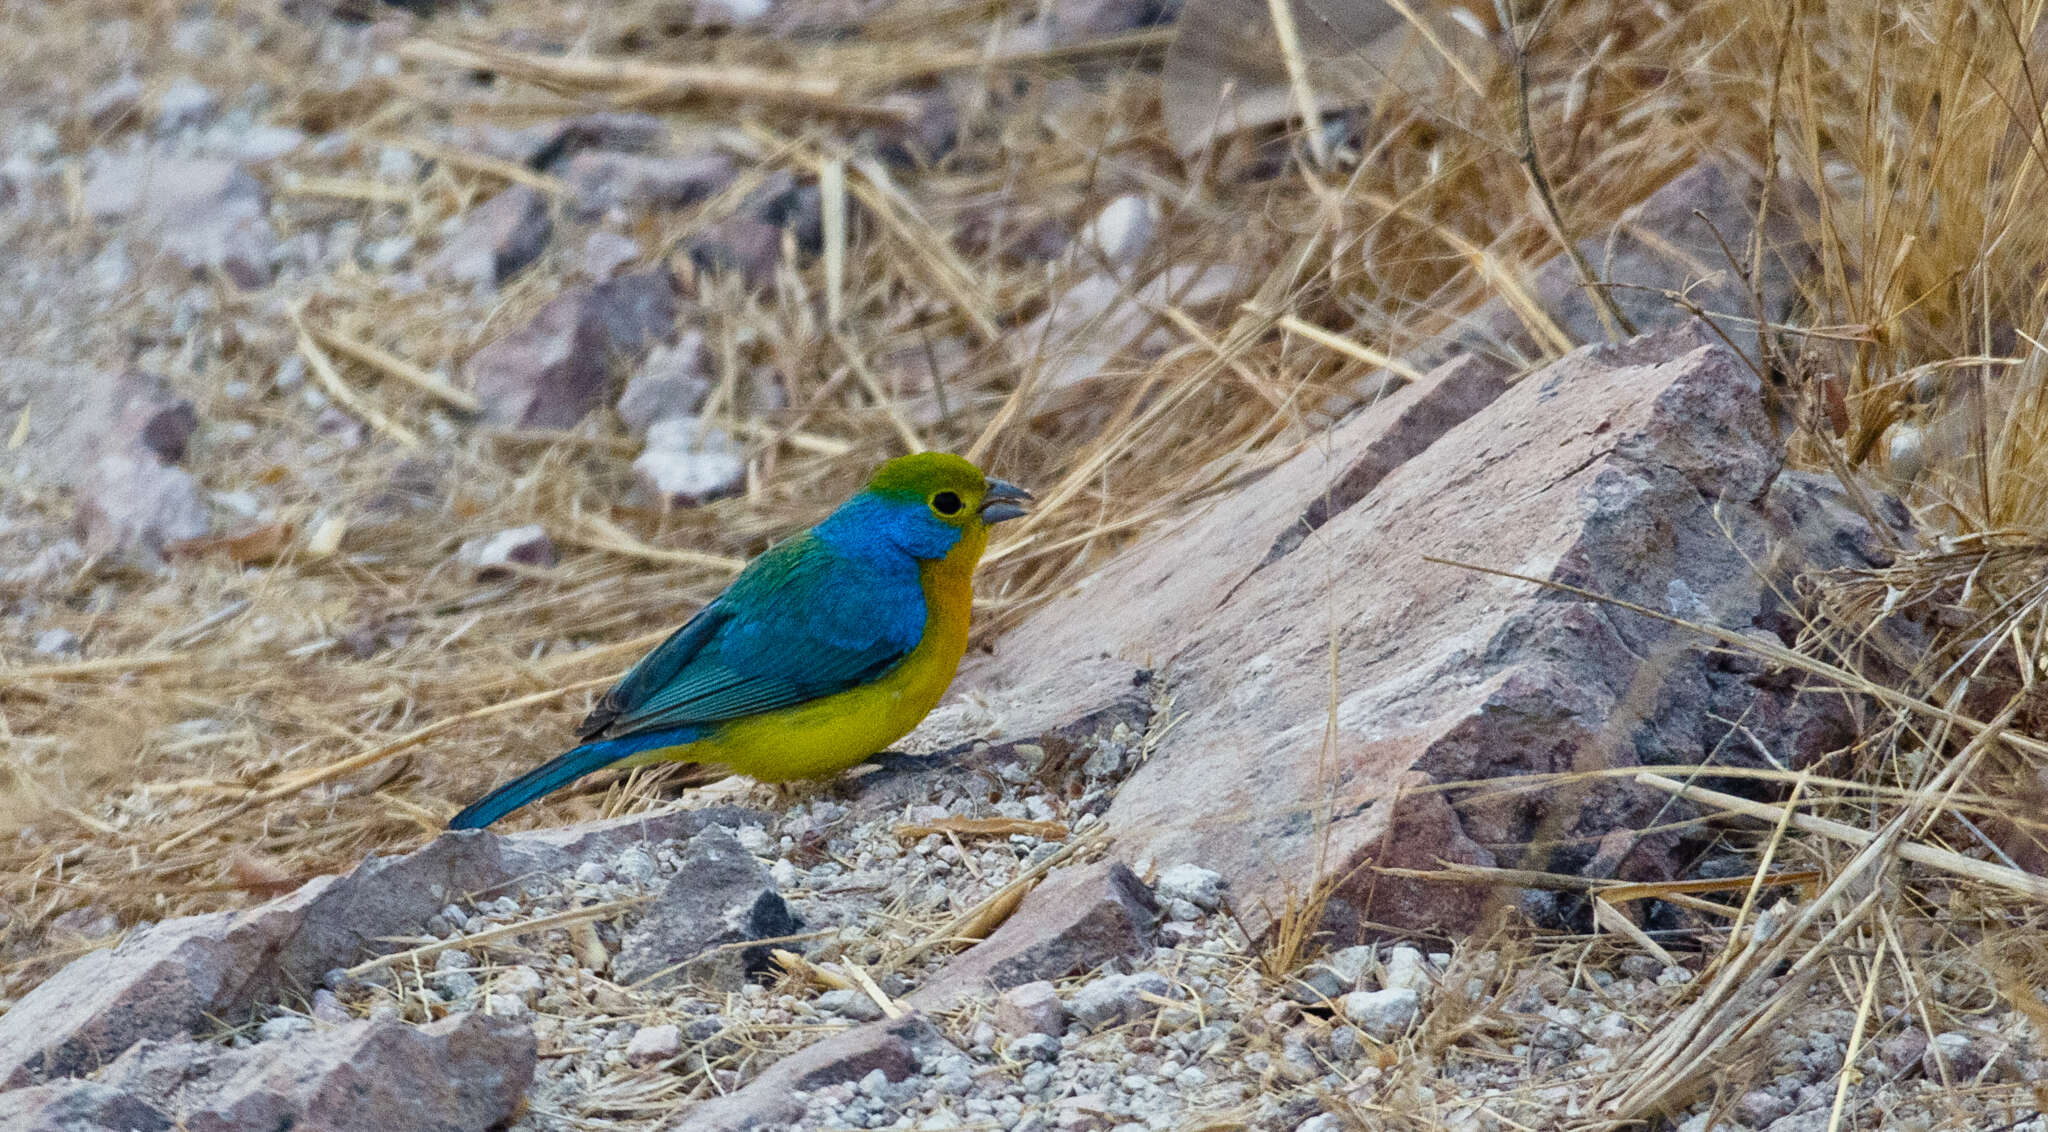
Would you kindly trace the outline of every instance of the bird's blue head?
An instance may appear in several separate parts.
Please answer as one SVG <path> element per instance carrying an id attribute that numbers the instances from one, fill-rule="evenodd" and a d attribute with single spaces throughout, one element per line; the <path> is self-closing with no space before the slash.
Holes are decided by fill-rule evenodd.
<path id="1" fill-rule="evenodd" d="M 929 452 L 896 458 L 880 466 L 863 489 L 818 526 L 817 535 L 836 545 L 876 552 L 893 550 L 919 560 L 944 559 L 966 534 L 984 535 L 987 526 L 1026 514 L 1021 503 L 1030 499 L 1030 493 L 1004 481 L 988 478 L 970 462 L 952 454 Z"/>

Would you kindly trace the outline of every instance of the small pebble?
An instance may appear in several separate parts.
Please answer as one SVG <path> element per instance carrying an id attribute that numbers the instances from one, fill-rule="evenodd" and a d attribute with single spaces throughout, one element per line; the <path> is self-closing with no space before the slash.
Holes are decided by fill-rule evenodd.
<path id="1" fill-rule="evenodd" d="M 1412 990 L 1419 995 L 1425 995 L 1434 987 L 1425 959 L 1420 951 L 1412 947 L 1398 946 L 1391 950 L 1385 962 L 1385 967 L 1381 982 L 1384 988 Z"/>
<path id="2" fill-rule="evenodd" d="M 676 1056 L 681 1049 L 681 1030 L 676 1024 L 664 1024 L 642 1027 L 634 1032 L 626 1046 L 625 1055 L 627 1063 L 636 1066 L 643 1066 L 667 1060 Z"/>
<path id="3" fill-rule="evenodd" d="M 1107 1025 L 1131 1019 L 1150 1012 L 1151 1007 L 1142 996 L 1146 993 L 1163 996 L 1170 992 L 1171 986 L 1163 976 L 1153 972 L 1142 972 L 1132 975 L 1111 975 L 1100 977 L 1082 987 L 1074 996 L 1070 1005 L 1071 1015 L 1092 1029 L 1099 1029 Z"/>
<path id="4" fill-rule="evenodd" d="M 656 873 L 657 867 L 652 855 L 642 848 L 635 846 L 627 849 L 620 854 L 614 863 L 613 872 L 621 879 L 636 885 L 645 885 L 652 881 Z"/>
<path id="5" fill-rule="evenodd" d="M 852 989 L 837 989 L 820 994 L 815 1001 L 815 1006 L 822 1011 L 860 1021 L 872 1021 L 884 1017 L 881 1007 L 867 994 Z"/>
<path id="6" fill-rule="evenodd" d="M 1377 1041 L 1388 1042 L 1400 1037 L 1416 1019 L 1420 1006 L 1420 995 L 1412 989 L 1401 988 L 1376 991 L 1354 992 L 1344 997 L 1341 1004 L 1343 1015 L 1367 1035 Z"/>
<path id="7" fill-rule="evenodd" d="M 1065 1028 L 1068 1011 L 1051 982 L 1041 980 L 1013 987 L 1003 992 L 998 999 L 994 1021 L 998 1030 L 1013 1037 L 1029 1034 L 1042 1034 L 1057 1037 Z"/>
<path id="8" fill-rule="evenodd" d="M 528 1005 L 536 1001 L 544 989 L 544 983 L 540 974 L 530 967 L 521 965 L 512 967 L 498 973 L 491 980 L 492 995 L 509 995 Z"/>
<path id="9" fill-rule="evenodd" d="M 1029 1034 L 1010 1043 L 1009 1052 L 1014 1058 L 1044 1061 L 1052 1061 L 1057 1059 L 1062 1051 L 1061 1041 L 1057 1038 L 1046 1034 Z"/>
<path id="10" fill-rule="evenodd" d="M 1643 980 L 1655 980 L 1664 969 L 1663 965 L 1649 955 L 1629 954 L 1620 961 L 1620 971 L 1627 977 Z"/>
<path id="11" fill-rule="evenodd" d="M 309 1011 L 312 1018 L 319 1022 L 330 1025 L 339 1025 L 352 1021 L 353 1017 L 333 992 L 323 987 L 314 991 L 311 1001 Z"/>
<path id="12" fill-rule="evenodd" d="M 1377 949 L 1367 944 L 1342 949 L 1326 956 L 1316 965 L 1336 973 L 1342 981 L 1344 990 L 1365 989 L 1369 975 L 1379 964 Z"/>
<path id="13" fill-rule="evenodd" d="M 1221 905 L 1225 880 L 1218 872 L 1190 864 L 1176 864 L 1159 872 L 1154 886 L 1156 894 L 1165 902 L 1184 901 L 1204 911 L 1214 911 Z"/>
<path id="14" fill-rule="evenodd" d="M 258 1040 L 269 1041 L 287 1038 L 312 1031 L 315 1027 L 311 1019 L 296 1015 L 284 1015 L 265 1021 L 258 1029 Z"/>

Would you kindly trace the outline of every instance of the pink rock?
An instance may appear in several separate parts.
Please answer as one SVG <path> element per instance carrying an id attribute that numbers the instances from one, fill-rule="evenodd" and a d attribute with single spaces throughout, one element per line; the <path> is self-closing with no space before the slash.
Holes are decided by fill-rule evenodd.
<path id="1" fill-rule="evenodd" d="M 580 267 L 585 275 L 600 281 L 610 279 L 643 254 L 642 246 L 635 240 L 611 231 L 600 229 L 587 236 L 583 249 Z"/>
<path id="2" fill-rule="evenodd" d="M 301 1132 L 339 1132 L 367 1128 L 419 1129 L 423 1132 L 485 1132 L 513 1116 L 534 1071 L 537 1044 L 527 1024 L 468 1012 L 418 1027 L 390 1019 L 358 1021 L 237 1050 L 183 1038 L 139 1044 L 99 1075 L 101 1084 L 117 1088 L 173 1119 L 189 1132 L 242 1132 L 288 1128 Z"/>
<path id="3" fill-rule="evenodd" d="M 818 186 L 780 171 L 747 196 L 735 212 L 719 222 L 690 246 L 690 256 L 702 271 L 740 273 L 749 288 L 759 290 L 770 285 L 781 259 L 786 234 L 802 254 L 816 254 L 822 244 L 822 210 Z"/>
<path id="4" fill-rule="evenodd" d="M 1434 869 L 1445 861 L 1566 869 L 1583 862 L 1521 852 L 1525 844 L 1569 838 L 1590 846 L 1609 830 L 1641 828 L 1663 803 L 1616 779 L 1530 792 L 1438 792 L 1434 784 L 1704 759 L 1728 745 L 1713 718 L 1752 719 L 1751 707 L 1800 699 L 1791 691 L 1757 686 L 1659 623 L 1524 584 L 1424 560 L 1426 556 L 1551 578 L 1742 631 L 1775 623 L 1771 584 L 1753 566 L 1768 561 L 1786 569 L 1857 544 L 1831 521 L 1819 548 L 1775 532 L 1777 515 L 1804 490 L 1795 479 L 1774 490 L 1780 451 L 1761 410 L 1755 376 L 1706 330 L 1689 326 L 1615 347 L 1586 348 L 1510 386 L 1485 363 L 1452 364 L 1363 411 L 1291 459 L 1139 545 L 1006 635 L 995 658 L 970 667 L 962 683 L 979 684 L 1012 739 L 1126 693 L 1134 669 L 1162 665 L 1186 713 L 1119 790 L 1106 821 L 1123 855 L 1200 862 L 1223 875 L 1253 936 L 1268 932 L 1287 892 L 1306 893 L 1320 876 L 1340 878 L 1326 911 L 1334 944 L 1356 941 L 1369 923 L 1408 928 L 1470 928 L 1492 901 L 1472 888 L 1378 874 L 1372 864 Z M 1650 875 L 1672 868 L 1668 841 L 1639 846 L 1627 865 Z M 1781 759 L 1791 757 L 1800 729 L 1755 732 Z"/>
<path id="5" fill-rule="evenodd" d="M 1176 264 L 1133 286 L 1132 282 L 1107 273 L 1086 277 L 1053 297 L 1047 310 L 1018 332 L 1018 339 L 1033 358 L 1041 359 L 1041 378 L 1051 398 L 1041 407 L 1047 411 L 1089 397 L 1087 392 L 1070 388 L 1097 376 L 1118 356 L 1154 357 L 1178 339 L 1160 330 L 1159 308 L 1171 305 L 1192 312 L 1219 308 L 1244 297 L 1255 281 L 1247 272 L 1232 264 Z"/>
<path id="6" fill-rule="evenodd" d="M 188 443 L 198 424 L 196 410 L 190 401 L 175 395 L 163 379 L 154 375 L 130 371 L 117 379 L 114 395 L 120 407 L 112 431 L 100 438 L 101 450 L 140 446 L 168 464 L 183 461 Z"/>
<path id="7" fill-rule="evenodd" d="M 721 221 L 691 245 L 690 254 L 693 263 L 704 272 L 738 274 L 752 290 L 764 290 L 773 280 L 776 267 L 781 263 L 783 244 L 783 229 L 769 221 L 744 214 L 736 214 Z"/>
<path id="8" fill-rule="evenodd" d="M 77 959 L 29 993 L 0 1022 L 0 1086 L 24 1085 L 39 1079 L 76 1075 L 111 1060 L 138 1041 L 180 1036 L 215 1006 L 249 1001 L 242 991 L 257 966 L 274 955 L 303 920 L 303 899 L 297 894 L 242 913 L 221 913 L 175 920 L 131 934 L 117 946 Z"/>
<path id="9" fill-rule="evenodd" d="M 676 1121 L 666 1126 L 666 1132 L 735 1132 L 791 1124 L 804 1116 L 805 1104 L 796 1091 L 813 1092 L 835 1084 L 856 1082 L 878 1070 L 891 1082 L 916 1075 L 921 1052 L 926 1060 L 956 1050 L 919 1014 L 898 1020 L 865 1024 L 813 1044 L 774 1063 L 739 1090 L 689 1107 Z"/>
<path id="10" fill-rule="evenodd" d="M 680 157 L 586 149 L 568 160 L 561 173 L 569 184 L 578 213 L 587 217 L 602 215 L 615 207 L 632 212 L 648 209 L 678 209 L 694 204 L 724 189 L 736 176 L 736 165 L 730 156 L 714 151 Z"/>
<path id="11" fill-rule="evenodd" d="M 487 344 L 469 359 L 467 368 L 487 421 L 499 425 L 526 428 L 569 428 L 599 403 L 610 364 L 619 358 L 634 359 L 672 332 L 678 308 L 674 281 L 665 268 L 624 276 L 603 284 L 572 288 L 546 305 L 526 324 Z"/>
<path id="12" fill-rule="evenodd" d="M 803 926 L 782 900 L 766 867 L 740 844 L 731 830 L 713 826 L 691 839 L 682 865 L 622 939 L 612 972 L 622 984 L 665 986 L 674 983 L 678 967 L 691 982 L 737 991 L 750 973 L 768 966 L 768 945 L 744 946 L 755 940 L 774 939 L 799 933 Z"/>
<path id="13" fill-rule="evenodd" d="M 277 239 L 267 217 L 268 200 L 261 184 L 234 162 L 222 159 L 173 157 L 146 151 L 103 160 L 86 180 L 82 196 L 87 211 L 98 221 L 126 219 L 159 243 L 165 251 L 196 272 L 218 269 L 243 288 L 256 288 L 270 282 L 270 253 Z"/>
<path id="14" fill-rule="evenodd" d="M 875 148 L 884 159 L 899 165 L 919 166 L 935 164 L 947 156 L 956 145 L 960 123 L 958 106 L 944 84 L 933 84 L 893 93 L 884 98 L 884 104 L 900 107 L 906 112 L 902 121 L 874 128 L 872 132 Z"/>
<path id="15" fill-rule="evenodd" d="M 173 465 L 183 457 L 198 420 L 192 404 L 172 393 L 167 383 L 153 375 L 132 371 L 115 376 L 94 374 L 76 418 L 69 423 L 70 458 L 81 462 L 74 483 L 78 501 L 77 521 L 89 551 L 134 553 L 146 562 L 157 562 L 167 544 L 206 535 L 210 519 L 194 475 Z"/>
<path id="16" fill-rule="evenodd" d="M 1032 891 L 1005 923 L 988 938 L 952 960 L 906 1000 L 916 1008 L 936 1011 L 989 991 L 1076 974 L 1121 957 L 1150 954 L 1158 908 L 1149 889 L 1119 861 L 1107 860 L 1057 871 Z"/>
<path id="17" fill-rule="evenodd" d="M 131 449 L 107 453 L 95 460 L 81 483 L 77 517 L 87 549 L 95 554 L 131 549 L 153 563 L 169 544 L 206 535 L 210 524 L 208 510 L 201 499 L 197 480 L 187 470 L 166 464 L 147 450 Z"/>
<path id="18" fill-rule="evenodd" d="M 1043 19 L 1052 46 L 1063 46 L 1131 31 L 1163 22 L 1171 18 L 1179 5 L 1155 0 L 1054 0 L 1047 7 Z"/>
<path id="19" fill-rule="evenodd" d="M 1613 233 L 1581 240 L 1580 249 L 1603 279 L 1629 285 L 1608 290 L 1619 307 L 1644 332 L 1686 317 L 1663 293 L 1681 292 L 1707 312 L 1737 349 L 1753 358 L 1757 333 L 1747 319 L 1757 314 L 1751 286 L 1729 262 L 1726 247 L 1743 256 L 1751 241 L 1760 189 L 1757 177 L 1732 165 L 1709 161 L 1684 171 L 1628 211 Z M 1801 222 L 1786 209 L 1788 200 L 1796 206 L 1806 193 L 1795 185 L 1780 183 L 1771 195 L 1775 207 L 1763 224 L 1761 270 L 1754 282 L 1763 302 L 1762 317 L 1785 322 L 1803 299 L 1796 281 L 1814 270 L 1816 252 L 1801 234 Z M 1527 293 L 1573 344 L 1605 341 L 1606 330 L 1572 262 L 1561 253 L 1529 274 Z M 1537 338 L 1514 305 L 1497 298 L 1459 320 L 1464 329 L 1454 337 L 1469 348 L 1502 356 L 1540 357 Z"/>
<path id="20" fill-rule="evenodd" d="M 472 211 L 440 251 L 424 267 L 430 277 L 471 285 L 496 286 L 504 282 L 543 253 L 554 229 L 548 198 L 526 185 L 512 185 Z"/>
<path id="21" fill-rule="evenodd" d="M 1013 1037 L 1036 1034 L 1058 1037 L 1064 1030 L 1068 1011 L 1051 981 L 1037 980 L 1005 990 L 997 999 L 994 1023 L 998 1031 Z"/>
<path id="22" fill-rule="evenodd" d="M 132 1130 L 167 1130 L 173 1127 L 167 1114 L 120 1089 L 100 1083 L 84 1081 L 67 1081 L 0 1092 L 0 1126 L 16 1132 L 128 1132 Z"/>
<path id="23" fill-rule="evenodd" d="M 701 331 L 690 330 L 674 346 L 657 346 L 651 351 L 639 371 L 629 380 L 615 408 L 631 433 L 644 437 L 658 421 L 694 416 L 703 405 L 716 384 L 709 374 L 711 360 Z"/>
<path id="24" fill-rule="evenodd" d="M 626 1047 L 625 1054 L 628 1065 L 643 1066 L 668 1060 L 676 1056 L 681 1049 L 681 1031 L 675 1023 L 642 1026 L 633 1035 Z"/>

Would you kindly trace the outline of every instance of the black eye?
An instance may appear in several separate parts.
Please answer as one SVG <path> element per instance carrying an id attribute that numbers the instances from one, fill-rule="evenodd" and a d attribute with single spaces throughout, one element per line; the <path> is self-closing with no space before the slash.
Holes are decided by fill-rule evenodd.
<path id="1" fill-rule="evenodd" d="M 961 499 L 956 493 L 949 491 L 942 491 L 933 496 L 931 500 L 931 506 L 939 514 L 943 516 L 951 516 L 957 514 L 962 510 L 963 504 Z"/>

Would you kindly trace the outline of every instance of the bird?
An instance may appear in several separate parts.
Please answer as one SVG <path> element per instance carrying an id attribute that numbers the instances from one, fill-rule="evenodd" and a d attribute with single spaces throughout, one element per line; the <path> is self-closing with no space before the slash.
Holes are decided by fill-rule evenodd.
<path id="1" fill-rule="evenodd" d="M 949 688 L 967 646 L 974 570 L 986 549 L 991 526 L 1026 515 L 1031 492 L 985 474 L 965 457 L 924 451 L 883 462 L 859 491 L 810 530 L 773 545 L 745 567 L 721 593 L 628 670 L 599 700 L 576 730 L 581 744 L 492 791 L 451 818 L 449 829 L 480 829 L 598 769 L 676 762 L 721 766 L 770 784 L 829 777 L 878 753 L 919 725 Z"/>

